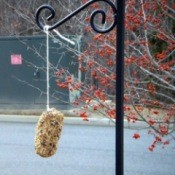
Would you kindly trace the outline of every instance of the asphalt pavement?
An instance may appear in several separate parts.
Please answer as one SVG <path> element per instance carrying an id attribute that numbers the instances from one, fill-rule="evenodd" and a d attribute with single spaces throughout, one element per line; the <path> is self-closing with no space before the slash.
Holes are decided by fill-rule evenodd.
<path id="1" fill-rule="evenodd" d="M 0 122 L 0 174 L 5 175 L 72 175 L 115 175 L 115 128 L 106 126 L 96 126 L 74 125 L 64 125 L 61 137 L 59 141 L 58 149 L 56 154 L 49 158 L 43 158 L 35 154 L 34 146 L 34 142 L 35 130 L 36 124 L 34 123 Z"/>
<path id="2" fill-rule="evenodd" d="M 69 175 L 115 175 L 115 150 L 118 147 L 115 147 L 115 127 L 113 126 L 80 125 L 64 124 L 62 134 L 59 143 L 57 152 L 53 157 L 47 158 L 42 158 L 34 153 L 34 141 L 36 122 L 4 122 L 0 121 L 0 174 L 5 175 L 21 175 L 19 174 L 28 175 Z M 175 145 L 173 141 L 163 149 L 161 145 L 158 145 L 156 149 L 151 153 L 148 149 L 154 138 L 148 134 L 148 130 L 146 129 L 139 131 L 140 139 L 134 140 L 132 137 L 136 130 L 126 129 L 124 131 L 124 175 L 175 175 Z"/>

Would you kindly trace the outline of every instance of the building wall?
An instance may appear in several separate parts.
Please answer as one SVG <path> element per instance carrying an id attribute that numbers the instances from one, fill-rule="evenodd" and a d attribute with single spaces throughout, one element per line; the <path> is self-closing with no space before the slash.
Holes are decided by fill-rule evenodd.
<path id="1" fill-rule="evenodd" d="M 46 105 L 46 41 L 45 36 L 37 36 L 33 37 L 17 37 L 19 38 L 11 37 L 6 37 L 0 38 L 0 103 L 0 109 L 44 109 Z M 77 57 L 75 53 L 71 51 L 70 47 L 56 38 L 50 38 L 49 47 L 50 45 L 50 67 L 51 65 L 50 74 L 50 107 L 58 107 L 64 109 L 70 108 L 69 102 L 70 98 L 69 90 L 65 89 L 61 89 L 57 86 L 56 81 L 55 73 L 58 69 L 62 68 L 66 68 L 73 76 L 78 77 L 78 66 Z"/>

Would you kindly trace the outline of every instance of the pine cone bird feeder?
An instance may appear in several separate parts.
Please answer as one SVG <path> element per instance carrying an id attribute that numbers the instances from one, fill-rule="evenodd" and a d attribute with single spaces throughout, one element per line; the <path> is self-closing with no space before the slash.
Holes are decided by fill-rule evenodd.
<path id="1" fill-rule="evenodd" d="M 37 122 L 35 141 L 35 152 L 42 157 L 49 157 L 55 154 L 57 150 L 58 144 L 58 142 L 60 138 L 62 130 L 63 120 L 64 118 L 62 113 L 53 108 L 48 111 L 44 112 L 43 112 L 39 119 L 38 124 Z"/>

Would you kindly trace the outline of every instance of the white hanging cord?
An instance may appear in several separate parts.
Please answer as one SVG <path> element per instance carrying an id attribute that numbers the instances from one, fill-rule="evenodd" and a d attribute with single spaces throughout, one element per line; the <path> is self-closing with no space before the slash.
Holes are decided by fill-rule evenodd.
<path id="1" fill-rule="evenodd" d="M 44 27 L 44 31 L 46 34 L 46 65 L 47 63 L 46 70 L 46 76 L 47 92 L 47 97 L 46 108 L 48 112 L 50 109 L 49 104 L 50 106 L 50 101 L 49 97 L 50 91 L 49 74 L 50 63 L 49 60 L 49 27 L 51 26 L 45 25 Z M 75 42 L 70 40 L 70 39 L 67 38 L 62 35 L 56 30 L 54 29 L 53 31 L 62 39 L 68 42 L 73 45 L 75 45 Z"/>
<path id="2" fill-rule="evenodd" d="M 49 76 L 49 69 L 50 65 L 49 60 L 49 29 L 48 31 L 49 27 L 50 26 L 45 25 L 47 26 L 44 26 L 44 31 L 46 34 L 46 65 L 47 63 L 46 72 L 46 77 L 47 91 L 47 97 L 46 108 L 48 112 L 50 109 L 49 104 L 50 102 L 49 97 L 50 91 L 49 93 L 50 89 Z"/>
<path id="3" fill-rule="evenodd" d="M 54 29 L 53 31 L 62 39 L 66 41 L 72 45 L 75 45 L 75 42 L 70 40 L 70 39 L 67 38 L 60 34 L 60 32 L 58 32 L 58 31 Z"/>

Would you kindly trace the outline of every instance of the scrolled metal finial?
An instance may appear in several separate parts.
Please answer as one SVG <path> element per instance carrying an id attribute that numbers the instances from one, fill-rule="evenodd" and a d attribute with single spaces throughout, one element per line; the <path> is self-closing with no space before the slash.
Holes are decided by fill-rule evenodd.
<path id="1" fill-rule="evenodd" d="M 54 18 L 56 13 L 54 9 L 52 9 L 54 8 L 49 5 L 45 4 L 46 5 L 43 5 L 38 8 L 35 16 L 36 22 L 40 29 L 44 30 L 44 28 L 45 24 L 44 26 L 40 20 L 40 15 L 43 10 L 49 10 L 51 14 L 49 14 L 51 15 L 47 17 L 47 21 L 48 21 Z"/>
<path id="2" fill-rule="evenodd" d="M 94 20 L 96 15 L 98 14 L 102 15 L 102 24 L 105 24 L 106 20 L 106 12 L 103 10 L 97 10 L 93 11 L 90 17 L 90 22 L 92 29 L 98 33 L 107 33 L 113 29 L 116 26 L 117 22 L 117 10 L 114 4 L 109 0 L 92 0 L 88 2 L 81 6 L 73 12 L 61 20 L 59 21 L 55 24 L 49 27 L 49 30 L 52 30 L 59 26 L 70 19 L 71 18 L 77 14 L 81 11 L 89 6 L 94 3 L 100 1 L 107 3 L 112 9 L 113 10 L 114 18 L 113 22 L 108 28 L 104 29 L 100 29 L 96 27 Z M 38 8 L 36 14 L 36 22 L 40 29 L 44 30 L 44 25 L 40 20 L 40 15 L 43 10 L 49 10 L 51 14 L 46 18 L 47 20 L 48 21 L 54 18 L 55 16 L 55 11 L 52 6 L 45 4 L 47 5 L 43 5 Z"/>

